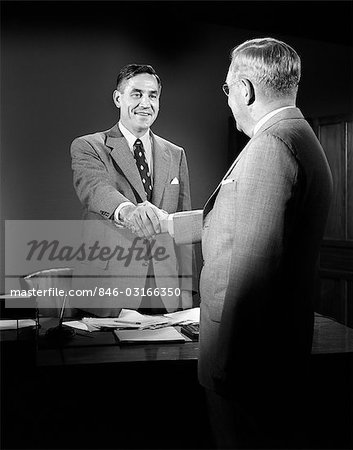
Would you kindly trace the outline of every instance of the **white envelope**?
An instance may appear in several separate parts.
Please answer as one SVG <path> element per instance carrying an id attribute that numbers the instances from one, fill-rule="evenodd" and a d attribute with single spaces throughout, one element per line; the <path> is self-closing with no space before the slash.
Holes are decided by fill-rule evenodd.
<path id="1" fill-rule="evenodd" d="M 175 177 L 171 182 L 170 184 L 179 184 L 179 181 L 177 177 Z"/>
<path id="2" fill-rule="evenodd" d="M 221 184 L 222 186 L 227 184 L 230 183 L 235 182 L 235 179 L 226 179 L 222 180 Z"/>

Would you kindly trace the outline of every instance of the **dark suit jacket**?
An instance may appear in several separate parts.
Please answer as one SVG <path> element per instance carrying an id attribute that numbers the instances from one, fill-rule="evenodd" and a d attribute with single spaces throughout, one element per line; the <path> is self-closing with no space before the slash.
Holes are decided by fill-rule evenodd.
<path id="1" fill-rule="evenodd" d="M 99 245 L 113 248 L 117 245 L 126 251 L 133 244 L 146 249 L 145 243 L 127 230 L 116 227 L 113 220 L 113 214 L 118 205 L 126 201 L 136 204 L 147 199 L 133 155 L 116 124 L 112 129 L 77 138 L 71 144 L 72 165 L 75 190 L 84 208 L 84 219 L 90 221 L 85 224 L 84 240 L 88 246 L 99 240 Z M 91 299 L 91 306 L 102 307 L 102 311 L 94 310 L 100 315 L 109 316 L 119 311 L 113 308 L 127 307 L 138 308 L 141 302 L 141 289 L 145 286 L 148 264 L 145 260 L 133 260 L 127 265 L 115 258 L 107 260 L 99 258 L 89 262 L 85 261 L 77 266 L 74 273 L 74 283 L 78 283 L 77 275 L 81 277 L 79 285 L 87 287 L 118 288 L 121 295 L 115 297 L 106 295 L 104 299 L 96 298 L 98 304 Z M 153 169 L 153 188 L 152 203 L 170 213 L 191 209 L 188 170 L 184 149 L 152 133 Z M 184 246 L 175 253 L 174 243 L 165 236 L 160 235 L 153 248 L 162 247 L 168 257 L 160 261 L 153 258 L 153 264 L 157 287 L 173 288 L 173 295 L 163 295 L 162 299 L 168 310 L 173 310 L 179 306 L 179 300 L 176 288 L 192 290 L 193 259 L 191 246 Z M 129 288 L 134 292 L 130 295 L 121 294 Z"/>

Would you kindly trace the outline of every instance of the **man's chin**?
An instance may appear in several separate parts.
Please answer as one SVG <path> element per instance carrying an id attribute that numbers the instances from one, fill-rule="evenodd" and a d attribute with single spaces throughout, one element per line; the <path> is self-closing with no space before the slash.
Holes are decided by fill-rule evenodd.
<path id="1" fill-rule="evenodd" d="M 150 117 L 145 117 L 147 118 L 141 117 L 139 117 L 136 121 L 137 126 L 138 126 L 142 129 L 146 129 L 146 130 L 152 125 L 153 121 Z"/>
<path id="2" fill-rule="evenodd" d="M 238 131 L 244 133 L 244 127 L 240 124 L 238 120 L 234 119 L 235 121 L 235 125 Z"/>

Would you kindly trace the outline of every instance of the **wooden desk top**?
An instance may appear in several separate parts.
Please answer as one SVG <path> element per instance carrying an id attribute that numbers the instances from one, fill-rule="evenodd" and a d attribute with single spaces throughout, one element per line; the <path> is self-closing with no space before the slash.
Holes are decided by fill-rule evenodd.
<path id="1" fill-rule="evenodd" d="M 197 360 L 198 354 L 198 342 L 191 342 L 167 344 L 128 345 L 120 346 L 111 331 L 106 331 L 102 332 L 96 332 L 89 334 L 83 334 L 76 335 L 72 341 L 66 347 L 61 349 L 49 348 L 40 348 L 37 353 L 37 365 L 42 366 L 106 364 L 119 363 L 136 363 L 157 361 L 162 363 L 168 361 L 193 361 Z"/>
<path id="2" fill-rule="evenodd" d="M 353 329 L 337 322 L 327 317 L 315 313 L 315 321 L 313 341 L 312 350 L 312 354 L 323 354 L 346 353 L 353 353 Z"/>
<path id="3" fill-rule="evenodd" d="M 156 362 L 161 363 L 171 361 L 196 362 L 198 357 L 199 342 L 191 342 L 168 344 L 129 345 L 119 346 L 112 332 L 97 332 L 91 333 L 79 332 L 69 344 L 62 349 L 48 348 L 40 348 L 37 353 L 37 366 L 83 365 L 98 364 Z M 318 355 L 348 353 L 353 353 L 353 329 L 320 315 L 316 313 L 312 351 L 312 355 Z"/>

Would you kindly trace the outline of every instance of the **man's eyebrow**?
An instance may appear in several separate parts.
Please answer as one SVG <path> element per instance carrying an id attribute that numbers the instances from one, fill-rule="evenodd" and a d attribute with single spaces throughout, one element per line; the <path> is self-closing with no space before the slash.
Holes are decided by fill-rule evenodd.
<path id="1" fill-rule="evenodd" d="M 145 91 L 141 89 L 136 88 L 132 88 L 131 92 L 139 92 L 143 93 L 144 92 L 154 93 L 158 93 L 158 90 L 151 90 Z"/>

